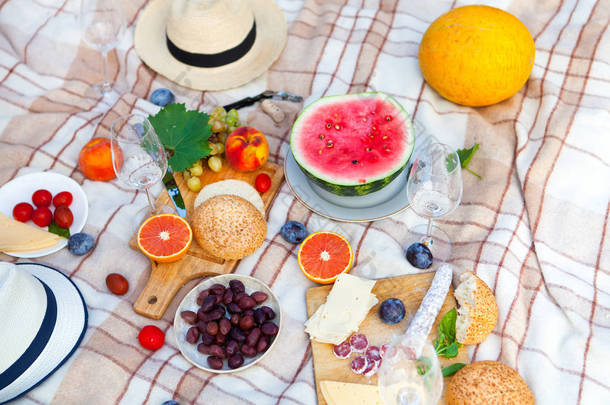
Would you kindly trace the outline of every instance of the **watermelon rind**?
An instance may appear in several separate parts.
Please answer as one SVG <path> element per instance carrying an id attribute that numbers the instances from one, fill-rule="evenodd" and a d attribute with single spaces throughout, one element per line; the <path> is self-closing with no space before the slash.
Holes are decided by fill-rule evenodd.
<path id="1" fill-rule="evenodd" d="M 292 153 L 298 165 L 302 171 L 311 181 L 327 191 L 340 196 L 363 196 L 380 190 L 392 182 L 395 178 L 399 176 L 405 168 L 413 152 L 415 141 L 415 134 L 410 116 L 401 104 L 392 97 L 382 92 L 364 92 L 344 95 L 329 96 L 323 97 L 311 103 L 300 113 L 292 127 L 290 144 Z M 296 149 L 295 133 L 300 130 L 302 124 L 311 110 L 326 103 L 334 103 L 343 98 L 348 100 L 358 97 L 374 98 L 380 97 L 394 105 L 403 116 L 406 127 L 405 130 L 405 136 L 409 137 L 408 143 L 402 159 L 389 171 L 380 176 L 370 179 L 365 183 L 338 181 L 322 173 L 318 172 L 304 163 Z"/>

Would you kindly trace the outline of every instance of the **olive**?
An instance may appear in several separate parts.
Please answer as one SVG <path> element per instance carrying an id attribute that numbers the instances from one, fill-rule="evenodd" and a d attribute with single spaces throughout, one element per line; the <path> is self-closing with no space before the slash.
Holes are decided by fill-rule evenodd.
<path id="1" fill-rule="evenodd" d="M 210 293 L 210 291 L 206 289 L 200 292 L 196 300 L 197 305 L 201 306 L 203 302 L 203 301 Z"/>
<path id="2" fill-rule="evenodd" d="M 228 289 L 227 289 L 224 294 L 223 299 L 224 304 L 228 305 L 229 304 L 233 302 L 233 297 L 234 295 L 232 290 Z"/>
<path id="3" fill-rule="evenodd" d="M 225 351 L 228 356 L 232 356 L 237 353 L 239 352 L 239 345 L 237 341 L 233 340 L 229 340 L 226 345 Z"/>
<path id="4" fill-rule="evenodd" d="M 201 333 L 202 343 L 206 345 L 210 345 L 214 343 L 215 341 L 215 337 L 212 335 L 211 335 L 205 331 Z"/>
<path id="5" fill-rule="evenodd" d="M 245 335 L 241 330 L 237 328 L 233 328 L 230 333 L 230 336 L 235 340 L 239 342 L 242 342 L 246 340 L 246 336 Z"/>
<path id="6" fill-rule="evenodd" d="M 260 304 L 264 302 L 268 297 L 269 296 L 265 293 L 261 291 L 257 291 L 253 293 L 252 292 L 251 296 L 255 301 L 258 304 Z"/>
<path id="7" fill-rule="evenodd" d="M 182 311 L 180 315 L 184 321 L 191 325 L 193 325 L 196 323 L 197 319 L 197 315 L 195 312 L 191 311 Z"/>
<path id="8" fill-rule="evenodd" d="M 271 336 L 275 336 L 279 331 L 279 329 L 277 325 L 271 322 L 266 322 L 261 326 L 261 330 L 263 334 Z"/>
<path id="9" fill-rule="evenodd" d="M 269 346 L 269 340 L 268 336 L 264 335 L 262 335 L 259 339 L 256 348 L 259 353 L 261 353 L 267 350 Z"/>
<path id="10" fill-rule="evenodd" d="M 217 295 L 213 296 L 215 297 L 215 304 L 220 304 L 223 300 L 223 295 Z"/>
<path id="11" fill-rule="evenodd" d="M 256 301 L 252 298 L 251 297 L 246 295 L 240 299 L 239 298 L 238 304 L 240 308 L 245 309 L 249 309 L 253 308 L 256 304 Z"/>
<path id="12" fill-rule="evenodd" d="M 244 316 L 240 319 L 239 327 L 244 331 L 248 330 L 254 326 L 254 320 L 253 316 L 248 315 Z"/>
<path id="13" fill-rule="evenodd" d="M 212 321 L 207 323 L 206 330 L 210 335 L 215 335 L 218 333 L 219 327 L 218 323 L 216 321 Z"/>
<path id="14" fill-rule="evenodd" d="M 216 296 L 208 296 L 206 297 L 205 297 L 201 305 L 201 309 L 203 312 L 207 312 L 211 311 L 216 303 Z"/>
<path id="15" fill-rule="evenodd" d="M 198 341 L 200 336 L 200 332 L 198 328 L 196 327 L 192 327 L 190 328 L 189 328 L 186 334 L 185 340 L 189 343 L 194 344 Z"/>
<path id="16" fill-rule="evenodd" d="M 242 345 L 240 350 L 243 355 L 247 357 L 253 357 L 257 355 L 257 352 L 255 348 L 251 346 L 245 344 L 243 345 Z"/>
<path id="17" fill-rule="evenodd" d="M 213 369 L 218 370 L 222 369 L 224 364 L 222 359 L 219 358 L 215 356 L 209 356 L 207 359 L 208 365 Z"/>
<path id="18" fill-rule="evenodd" d="M 237 303 L 233 302 L 229 304 L 228 308 L 229 312 L 233 314 L 236 313 L 241 313 L 242 311 L 242 310 Z"/>
<path id="19" fill-rule="evenodd" d="M 253 317 L 254 315 L 254 310 L 252 309 L 248 309 L 242 312 L 242 316 L 248 316 L 248 315 Z"/>
<path id="20" fill-rule="evenodd" d="M 236 313 L 235 313 L 231 315 L 230 319 L 230 323 L 235 326 L 239 325 L 240 319 L 240 315 Z"/>
<path id="21" fill-rule="evenodd" d="M 226 352 L 220 345 L 214 344 L 210 346 L 210 355 L 218 357 L 222 359 L 224 359 L 226 356 Z"/>
<path id="22" fill-rule="evenodd" d="M 244 358 L 243 357 L 240 353 L 237 353 L 233 355 L 228 359 L 228 365 L 231 369 L 235 369 L 240 367 L 242 366 L 244 362 Z"/>
<path id="23" fill-rule="evenodd" d="M 243 292 L 245 291 L 245 287 L 243 283 L 239 280 L 231 280 L 229 283 L 229 285 L 231 289 L 235 293 Z"/>
<path id="24" fill-rule="evenodd" d="M 265 312 L 261 309 L 263 308 L 257 308 L 254 312 L 254 320 L 255 320 L 257 324 L 261 325 L 267 320 Z"/>
<path id="25" fill-rule="evenodd" d="M 222 318 L 219 322 L 219 328 L 220 334 L 225 335 L 226 335 L 230 332 L 232 325 L 231 327 L 231 322 L 226 318 Z"/>
<path id="26" fill-rule="evenodd" d="M 196 325 L 200 332 L 205 332 L 206 330 L 207 322 L 199 320 Z"/>
<path id="27" fill-rule="evenodd" d="M 226 288 L 226 287 L 221 284 L 217 283 L 208 288 L 216 295 L 219 296 L 223 296 L 225 292 Z"/>
<path id="28" fill-rule="evenodd" d="M 261 308 L 265 314 L 268 320 L 272 320 L 274 319 L 276 315 L 274 311 L 274 310 L 267 306 L 262 306 Z"/>
<path id="29" fill-rule="evenodd" d="M 260 329 L 259 328 L 255 328 L 250 331 L 250 332 L 247 337 L 246 342 L 245 344 L 253 347 L 257 347 L 256 346 L 261 335 L 262 334 Z"/>
<path id="30" fill-rule="evenodd" d="M 220 334 L 222 333 L 218 333 L 215 335 L 216 339 L 216 344 L 221 345 L 221 346 L 225 344 L 227 338 L 226 335 Z"/>
<path id="31" fill-rule="evenodd" d="M 210 312 L 209 315 L 210 320 L 215 321 L 219 320 L 220 319 L 225 315 L 225 311 L 224 308 L 218 307 Z"/>
<path id="32" fill-rule="evenodd" d="M 239 303 L 239 302 L 243 297 L 248 296 L 245 292 L 239 292 L 234 295 L 234 302 Z"/>
<path id="33" fill-rule="evenodd" d="M 197 350 L 201 353 L 207 355 L 211 354 L 210 353 L 210 346 L 202 343 L 197 346 Z"/>

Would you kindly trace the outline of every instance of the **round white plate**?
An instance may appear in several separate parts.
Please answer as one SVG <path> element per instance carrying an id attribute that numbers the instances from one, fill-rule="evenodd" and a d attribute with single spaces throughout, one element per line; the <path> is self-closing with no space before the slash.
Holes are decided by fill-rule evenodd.
<path id="1" fill-rule="evenodd" d="M 206 371 L 216 373 L 229 373 L 238 372 L 250 367 L 258 362 L 262 359 L 271 351 L 278 340 L 279 334 L 282 333 L 282 317 L 278 299 L 267 285 L 255 278 L 249 276 L 234 274 L 227 274 L 206 279 L 187 294 L 179 305 L 175 315 L 174 324 L 175 337 L 179 349 L 185 358 L 195 366 Z M 236 369 L 230 369 L 225 360 L 223 369 L 217 370 L 209 368 L 207 361 L 208 356 L 201 353 L 197 350 L 197 346 L 200 342 L 193 344 L 188 343 L 185 339 L 188 329 L 193 326 L 184 321 L 180 315 L 181 312 L 189 310 L 195 312 L 199 309 L 196 300 L 200 292 L 218 283 L 228 287 L 229 282 L 234 279 L 240 280 L 243 283 L 248 294 L 258 291 L 264 292 L 268 295 L 268 299 L 261 305 L 269 306 L 276 314 L 276 318 L 272 321 L 279 327 L 279 331 L 269 347 L 266 351 L 252 358 L 244 357 L 244 364 L 240 367 Z"/>
<path id="2" fill-rule="evenodd" d="M 434 136 L 427 134 L 417 134 L 414 149 L 411 157 L 402 173 L 387 186 L 381 190 L 364 196 L 345 197 L 332 194 L 311 182 L 301 170 L 289 148 L 284 161 L 284 172 L 286 181 L 296 198 L 310 210 L 320 215 L 336 221 L 349 222 L 369 222 L 389 217 L 405 210 L 409 205 L 406 193 L 406 184 L 408 171 L 419 150 L 433 142 L 438 142 Z"/>
<path id="3" fill-rule="evenodd" d="M 78 183 L 72 179 L 64 175 L 53 172 L 38 172 L 24 175 L 14 179 L 0 187 L 0 212 L 12 219 L 12 211 L 15 205 L 21 202 L 27 202 L 33 205 L 31 198 L 33 193 L 39 189 L 47 189 L 54 197 L 58 192 L 67 191 L 71 193 L 73 197 L 73 201 L 69 208 L 73 212 L 74 220 L 70 230 L 70 234 L 78 233 L 84 228 L 88 214 L 88 201 L 85 193 Z M 67 245 L 68 240 L 64 238 L 55 246 L 51 248 L 28 252 L 18 253 L 12 252 L 7 254 L 15 257 L 24 258 L 34 258 L 44 256 L 55 252 L 61 249 Z M 31 226 L 38 227 L 31 220 L 26 223 Z M 50 210 L 54 211 L 52 205 Z"/>

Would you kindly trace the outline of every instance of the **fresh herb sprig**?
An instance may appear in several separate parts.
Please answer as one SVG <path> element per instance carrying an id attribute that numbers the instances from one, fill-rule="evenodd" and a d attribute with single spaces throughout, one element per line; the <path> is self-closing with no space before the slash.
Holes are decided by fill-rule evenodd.
<path id="1" fill-rule="evenodd" d="M 438 327 L 438 335 L 434 342 L 434 347 L 437 355 L 447 358 L 453 358 L 457 356 L 458 350 L 462 345 L 456 340 L 456 328 L 457 310 L 454 308 L 444 315 Z"/>
<path id="2" fill-rule="evenodd" d="M 471 148 L 465 149 L 458 149 L 456 152 L 460 160 L 460 164 L 461 168 L 466 170 L 480 179 L 482 179 L 482 176 L 468 168 L 468 166 L 472 158 L 479 147 L 479 143 L 475 143 Z M 457 163 L 453 157 L 455 155 L 449 155 L 447 158 L 447 169 L 450 173 L 457 165 Z"/>
<path id="3" fill-rule="evenodd" d="M 70 232 L 69 228 L 63 228 L 56 224 L 54 220 L 49 224 L 48 228 L 48 232 L 56 234 L 67 239 L 70 238 Z"/>
<path id="4" fill-rule="evenodd" d="M 458 371 L 467 365 L 463 363 L 454 363 L 446 367 L 443 367 L 441 371 L 444 377 L 448 377 L 452 376 Z"/>

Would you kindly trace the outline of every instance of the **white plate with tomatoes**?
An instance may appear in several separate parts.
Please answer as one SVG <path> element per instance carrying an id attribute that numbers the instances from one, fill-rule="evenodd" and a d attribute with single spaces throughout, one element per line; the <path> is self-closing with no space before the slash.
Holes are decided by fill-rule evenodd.
<path id="1" fill-rule="evenodd" d="M 70 235 L 80 232 L 84 227 L 88 214 L 88 201 L 85 192 L 76 181 L 64 175 L 53 172 L 38 172 L 24 175 L 16 178 L 0 187 L 0 212 L 7 216 L 24 222 L 31 226 L 47 230 L 52 219 L 58 225 L 69 229 Z M 34 258 L 44 256 L 56 252 L 67 245 L 68 239 L 62 239 L 57 245 L 51 248 L 21 253 L 12 252 L 7 254 L 15 257 L 26 258 Z M 21 203 L 30 204 L 31 210 L 25 205 L 16 206 Z M 58 210 L 59 205 L 63 207 Z"/>

